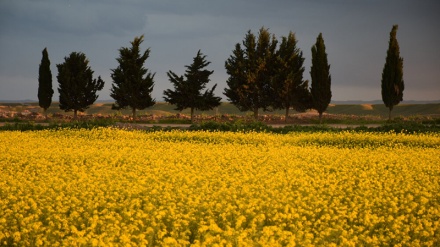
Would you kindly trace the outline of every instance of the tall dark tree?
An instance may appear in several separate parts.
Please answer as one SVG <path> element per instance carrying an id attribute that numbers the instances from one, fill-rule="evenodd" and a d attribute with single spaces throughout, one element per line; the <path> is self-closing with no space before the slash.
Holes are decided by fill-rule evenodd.
<path id="1" fill-rule="evenodd" d="M 47 48 L 43 48 L 45 49 L 42 52 L 42 59 L 39 68 L 39 72 L 38 83 L 39 81 L 38 92 L 39 106 L 44 109 L 44 113 L 47 119 L 47 110 L 50 106 L 52 102 L 52 97 L 54 93 L 54 91 L 52 85 L 52 74 L 50 68 L 50 62 L 47 50 Z"/>
<path id="2" fill-rule="evenodd" d="M 303 65 L 304 61 L 303 54 L 297 46 L 297 41 L 294 33 L 290 32 L 287 37 L 283 37 L 276 55 L 277 60 L 274 69 L 276 70 L 272 81 L 272 85 L 274 94 L 273 99 L 273 109 L 285 109 L 285 120 L 287 121 L 289 114 L 289 109 L 292 108 L 297 111 L 302 112 L 311 107 L 311 97 L 307 80 L 303 80 L 303 74 L 305 69 Z"/>
<path id="3" fill-rule="evenodd" d="M 328 64 L 325 44 L 321 32 L 316 41 L 315 45 L 311 48 L 312 54 L 312 65 L 310 75 L 311 73 L 311 91 L 313 106 L 313 108 L 317 110 L 319 114 L 319 120 L 322 124 L 322 114 L 327 108 L 331 100 L 332 95 L 331 90 L 331 84 L 330 65 Z"/>
<path id="4" fill-rule="evenodd" d="M 238 42 L 233 51 L 233 55 L 230 56 L 225 63 L 225 67 L 229 77 L 227 81 L 228 87 L 224 90 L 224 95 L 228 97 L 229 101 L 242 111 L 253 111 L 255 117 L 257 120 L 259 109 L 268 110 L 271 105 L 272 97 L 272 92 L 271 81 L 274 71 L 273 67 L 275 60 L 275 56 L 277 41 L 274 36 L 269 33 L 268 29 L 263 27 L 259 30 L 258 41 L 254 34 L 249 30 L 243 41 L 243 49 Z"/>
<path id="5" fill-rule="evenodd" d="M 69 57 L 65 57 L 65 61 L 61 64 L 57 64 L 58 71 L 58 75 L 57 77 L 59 85 L 58 89 L 59 95 L 59 107 L 67 112 L 72 110 L 74 113 L 74 117 L 76 120 L 78 111 L 82 112 L 95 102 L 98 97 L 97 91 L 102 90 L 104 82 L 99 75 L 97 79 L 93 79 L 93 72 L 88 64 L 90 64 L 84 53 L 72 52 Z"/>
<path id="6" fill-rule="evenodd" d="M 398 42 L 396 36 L 398 25 L 394 25 L 390 33 L 389 46 L 387 52 L 386 60 L 382 74 L 381 89 L 382 99 L 386 107 L 389 108 L 389 120 L 391 120 L 391 112 L 394 106 L 400 103 L 403 99 L 404 82 L 403 79 L 403 59 L 400 55 L 400 50 Z"/>
<path id="7" fill-rule="evenodd" d="M 155 101 L 151 95 L 154 85 L 154 78 L 155 74 L 150 73 L 148 69 L 144 68 L 144 64 L 149 57 L 150 49 L 148 49 L 141 54 L 140 46 L 143 41 L 144 35 L 137 37 L 131 42 L 132 47 L 130 48 L 123 47 L 119 49 L 120 56 L 116 59 L 120 65 L 116 69 L 112 69 L 112 74 L 111 75 L 113 82 L 110 96 L 115 99 L 115 103 L 112 108 L 117 110 L 129 107 L 132 109 L 133 118 L 136 118 L 136 109 L 141 110 L 154 105 Z"/>
<path id="8" fill-rule="evenodd" d="M 194 122 L 194 110 L 210 110 L 220 105 L 221 98 L 214 96 L 214 91 L 217 85 L 216 83 L 210 90 L 208 88 L 203 94 L 202 91 L 206 88 L 206 84 L 210 81 L 209 77 L 214 71 L 203 69 L 211 63 L 206 60 L 206 56 L 202 54 L 199 50 L 191 65 L 185 67 L 187 68 L 184 76 L 179 76 L 170 70 L 167 74 L 171 83 L 174 84 L 174 90 L 168 89 L 164 91 L 164 97 L 165 101 L 173 105 L 176 105 L 176 110 L 182 110 L 187 108 L 191 108 L 191 122 Z"/>
<path id="9" fill-rule="evenodd" d="M 236 106 L 240 111 L 247 111 L 252 109 L 252 105 L 249 99 L 250 92 L 247 78 L 247 74 L 245 52 L 241 47 L 239 43 L 237 43 L 234 50 L 232 55 L 227 59 L 225 63 L 225 67 L 229 76 L 227 82 L 228 88 L 224 88 L 224 94 L 232 104 Z"/>

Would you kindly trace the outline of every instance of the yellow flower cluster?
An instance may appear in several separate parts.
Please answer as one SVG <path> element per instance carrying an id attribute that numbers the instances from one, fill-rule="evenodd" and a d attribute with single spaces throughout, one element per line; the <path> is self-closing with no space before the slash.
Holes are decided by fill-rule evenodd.
<path id="1" fill-rule="evenodd" d="M 346 132 L 336 133 L 297 133 L 282 135 L 263 133 L 219 133 L 174 131 L 149 133 L 108 128 L 89 130 L 69 130 L 26 132 L 0 132 L 0 246 L 15 246 L 340 246 L 440 246 L 440 134 L 409 134 L 400 133 L 379 134 Z"/>

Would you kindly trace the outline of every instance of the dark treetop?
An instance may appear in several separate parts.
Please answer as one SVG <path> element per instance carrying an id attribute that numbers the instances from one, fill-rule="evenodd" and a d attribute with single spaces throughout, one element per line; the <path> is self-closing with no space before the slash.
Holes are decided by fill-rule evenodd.
<path id="1" fill-rule="evenodd" d="M 400 103 L 403 99 L 404 82 L 403 79 L 403 59 L 400 55 L 399 46 L 396 36 L 398 26 L 394 25 L 390 33 L 389 46 L 387 52 L 386 60 L 382 74 L 381 89 L 382 99 L 386 107 L 389 108 L 389 118 L 391 118 L 391 112 L 394 106 Z"/>
<path id="2" fill-rule="evenodd" d="M 304 61 L 303 54 L 297 46 L 297 42 L 294 33 L 290 32 L 288 36 L 282 38 L 278 51 L 276 53 L 276 62 L 274 67 L 275 71 L 272 81 L 272 85 L 274 94 L 273 101 L 273 109 L 286 109 L 286 120 L 288 116 L 290 108 L 301 112 L 311 108 L 311 97 L 308 84 L 308 81 L 303 79 L 303 74 L 305 70 L 303 65 Z"/>
<path id="3" fill-rule="evenodd" d="M 316 41 L 315 45 L 311 48 L 312 54 L 312 65 L 310 73 L 311 75 L 311 91 L 313 106 L 313 108 L 317 110 L 319 114 L 320 123 L 322 119 L 322 114 L 327 108 L 331 100 L 332 95 L 331 90 L 331 84 L 330 65 L 328 64 L 325 44 L 321 32 Z"/>
<path id="4" fill-rule="evenodd" d="M 240 44 L 236 44 L 233 54 L 229 57 L 225 63 L 226 70 L 229 77 L 227 81 L 228 88 L 225 89 L 224 94 L 239 110 L 244 111 L 253 110 L 255 118 L 258 118 L 258 111 L 260 108 L 267 110 L 271 105 L 273 94 L 271 85 L 271 81 L 274 71 L 275 53 L 277 42 L 274 36 L 269 33 L 268 29 L 262 27 L 259 31 L 258 40 L 256 40 L 256 36 L 249 30 L 242 43 L 243 49 Z"/>
<path id="5" fill-rule="evenodd" d="M 210 110 L 220 105 L 221 98 L 214 96 L 214 91 L 217 85 L 216 83 L 210 90 L 208 88 L 203 94 L 202 92 L 206 87 L 210 80 L 209 77 L 214 71 L 203 69 L 211 63 L 206 60 L 206 56 L 202 54 L 199 50 L 191 65 L 185 67 L 187 68 L 184 76 L 179 76 L 170 70 L 167 74 L 171 83 L 174 85 L 174 90 L 168 89 L 164 91 L 164 98 L 166 102 L 176 106 L 176 110 L 182 110 L 187 108 L 191 108 L 191 119 L 193 122 L 194 110 Z"/>
<path id="6" fill-rule="evenodd" d="M 47 48 L 45 48 L 42 52 L 42 58 L 41 63 L 39 67 L 39 72 L 38 83 L 39 81 L 38 92 L 39 106 L 44 109 L 45 112 L 50 106 L 52 102 L 52 97 L 54 93 L 54 91 L 52 85 L 52 74 L 50 68 L 50 61 L 48 55 Z"/>
<path id="7" fill-rule="evenodd" d="M 112 108 L 117 110 L 131 107 L 134 118 L 136 115 L 136 109 L 141 110 L 154 105 L 155 101 L 151 96 L 154 85 L 154 78 L 155 74 L 150 73 L 144 66 L 144 64 L 149 57 L 150 49 L 148 49 L 141 54 L 140 50 L 140 46 L 143 41 L 144 35 L 137 37 L 131 42 L 132 47 L 130 48 L 123 47 L 119 49 L 120 57 L 116 59 L 120 65 L 116 69 L 112 69 L 112 74 L 111 75 L 113 82 L 110 96 L 116 101 Z"/>
<path id="8" fill-rule="evenodd" d="M 97 91 L 102 90 L 104 83 L 100 76 L 96 79 L 93 79 L 93 72 L 88 64 L 89 62 L 84 53 L 72 52 L 69 57 L 65 57 L 65 61 L 61 64 L 57 64 L 58 71 L 58 75 L 57 77 L 59 85 L 58 89 L 59 95 L 59 108 L 66 111 L 74 111 L 74 117 L 76 118 L 78 110 L 82 112 L 95 102 L 98 97 Z"/>

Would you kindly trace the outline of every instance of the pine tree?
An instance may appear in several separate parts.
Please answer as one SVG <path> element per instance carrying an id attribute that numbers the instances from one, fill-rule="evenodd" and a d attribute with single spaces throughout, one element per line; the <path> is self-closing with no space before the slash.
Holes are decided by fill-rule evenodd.
<path id="1" fill-rule="evenodd" d="M 42 52 L 42 59 L 39 68 L 39 72 L 38 83 L 39 81 L 38 92 L 39 106 L 44 109 L 44 113 L 47 120 L 47 110 L 50 106 L 52 102 L 52 97 L 54 93 L 54 91 L 52 87 L 52 74 L 50 68 L 50 61 L 48 55 L 47 48 L 45 48 Z"/>
<path id="2" fill-rule="evenodd" d="M 93 72 L 88 64 L 89 62 L 84 53 L 72 52 L 69 57 L 65 57 L 65 61 L 61 64 L 57 64 L 58 71 L 58 75 L 57 77 L 59 85 L 58 89 L 59 95 L 59 107 L 67 112 L 70 111 L 74 111 L 74 119 L 76 119 L 78 111 L 82 112 L 95 102 L 98 97 L 97 91 L 102 90 L 104 83 L 100 76 L 96 79 L 93 79 Z"/>
<path id="3" fill-rule="evenodd" d="M 321 32 L 317 38 L 315 45 L 312 48 L 312 65 L 310 75 L 311 73 L 311 91 L 313 106 L 313 108 L 317 110 L 319 114 L 319 120 L 322 124 L 322 114 L 327 108 L 331 100 L 332 95 L 331 90 L 331 84 L 330 65 L 328 64 L 326 50 L 323 38 L 322 39 L 322 34 Z"/>
<path id="4" fill-rule="evenodd" d="M 151 95 L 154 85 L 154 78 L 155 74 L 148 72 L 148 69 L 144 68 L 144 64 L 149 57 L 150 49 L 147 49 L 141 56 L 140 46 L 143 41 L 144 35 L 137 37 L 131 42 L 132 48 L 127 48 L 123 47 L 119 49 L 120 56 L 116 59 L 120 65 L 116 69 L 112 69 L 112 74 L 111 75 L 113 82 L 110 96 L 115 99 L 115 103 L 112 108 L 117 110 L 129 107 L 132 109 L 133 118 L 136 119 L 136 109 L 141 110 L 154 105 L 155 101 Z"/>
<path id="5" fill-rule="evenodd" d="M 389 46 L 387 52 L 386 60 L 382 74 L 381 89 L 382 99 L 386 107 L 389 108 L 389 120 L 391 120 L 391 112 L 394 106 L 399 104 L 403 99 L 404 82 L 403 79 L 403 59 L 400 55 L 400 50 L 398 42 L 396 36 L 398 25 L 394 25 L 390 33 Z"/>
<path id="6" fill-rule="evenodd" d="M 199 50 L 191 65 L 185 67 L 187 68 L 184 76 L 179 76 L 170 70 L 167 74 L 171 83 L 174 85 L 174 90 L 168 89 L 164 91 L 164 98 L 166 102 L 176 106 L 176 110 L 182 110 L 187 108 L 191 108 L 191 122 L 194 122 L 194 110 L 210 110 L 220 105 L 221 98 L 214 96 L 214 91 L 217 85 L 216 83 L 210 90 L 206 90 L 203 94 L 200 92 L 206 88 L 206 84 L 210 81 L 209 77 L 214 71 L 203 69 L 211 63 L 206 60 L 206 56 L 202 54 Z"/>
<path id="7" fill-rule="evenodd" d="M 227 83 L 229 88 L 225 89 L 224 94 L 236 107 L 242 111 L 246 111 L 250 110 L 254 112 L 254 116 L 257 120 L 259 109 L 268 110 L 271 104 L 273 94 L 272 92 L 271 81 L 274 72 L 273 67 L 275 59 L 275 54 L 277 42 L 274 36 L 269 33 L 268 29 L 262 27 L 259 31 L 258 40 L 256 40 L 256 36 L 249 30 L 243 41 L 243 49 L 240 44 L 236 44 L 235 49 L 230 57 L 225 63 L 225 67 L 229 76 Z"/>
<path id="8" fill-rule="evenodd" d="M 232 104 L 236 106 L 240 111 L 248 111 L 252 109 L 252 105 L 249 97 L 249 87 L 247 83 L 246 65 L 247 65 L 245 57 L 244 52 L 239 43 L 237 43 L 233 51 L 233 55 L 230 56 L 225 63 L 225 67 L 230 77 L 226 80 L 228 87 L 224 89 L 224 94 Z"/>
<path id="9" fill-rule="evenodd" d="M 289 109 L 292 108 L 297 111 L 303 112 L 307 109 L 311 108 L 311 97 L 307 80 L 303 80 L 303 74 L 305 69 L 303 66 L 304 61 L 303 54 L 300 49 L 296 47 L 297 41 L 294 33 L 290 32 L 287 37 L 283 37 L 278 50 L 276 53 L 276 64 L 274 68 L 276 72 L 273 77 L 272 84 L 274 94 L 273 101 L 273 109 L 286 109 L 285 118 L 286 122 L 289 115 Z"/>

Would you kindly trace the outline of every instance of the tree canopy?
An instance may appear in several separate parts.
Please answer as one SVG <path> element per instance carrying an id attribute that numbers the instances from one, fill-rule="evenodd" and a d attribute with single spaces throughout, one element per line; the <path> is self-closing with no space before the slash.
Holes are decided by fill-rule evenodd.
<path id="1" fill-rule="evenodd" d="M 275 62 L 275 54 L 277 43 L 275 36 L 270 33 L 268 29 L 262 27 L 259 31 L 258 38 L 249 30 L 242 43 L 243 49 L 239 43 L 235 46 L 233 53 L 224 64 L 229 77 L 227 81 L 228 88 L 225 89 L 224 94 L 236 107 L 242 111 L 246 111 L 250 110 L 254 112 L 254 117 L 258 119 L 258 112 L 260 108 L 267 110 L 271 105 L 271 100 L 273 96 L 271 81 L 274 71 L 273 66 Z"/>
<path id="2" fill-rule="evenodd" d="M 298 42 L 293 32 L 289 32 L 288 36 L 282 36 L 280 43 L 267 28 L 261 27 L 256 35 L 249 30 L 242 41 L 236 44 L 232 53 L 225 62 L 225 67 L 228 77 L 226 81 L 227 85 L 223 93 L 231 103 L 241 111 L 252 111 L 255 118 L 258 119 L 259 110 L 268 111 L 276 109 L 286 109 L 285 117 L 287 121 L 290 109 L 300 112 L 310 109 L 318 110 L 320 124 L 322 120 L 322 114 L 327 110 L 332 98 L 330 69 L 323 37 L 321 32 L 311 49 L 312 57 L 310 73 L 311 77 L 310 83 L 303 78 L 305 60 L 302 52 L 297 46 Z M 156 103 L 152 97 L 155 73 L 150 72 L 144 65 L 150 55 L 150 47 L 142 52 L 140 46 L 144 40 L 144 34 L 130 42 L 131 46 L 119 48 L 118 66 L 111 70 L 112 86 L 110 95 L 115 101 L 112 108 L 117 110 L 131 108 L 134 119 L 137 111 L 152 106 Z M 211 62 L 206 61 L 206 56 L 199 50 L 191 65 L 186 65 L 185 75 L 180 76 L 170 70 L 166 74 L 175 88 L 164 90 L 164 100 L 176 106 L 176 110 L 191 109 L 191 121 L 194 121 L 194 110 L 209 110 L 220 105 L 221 98 L 214 95 L 217 84 L 209 89 L 205 89 L 214 71 L 205 69 Z M 93 73 L 84 54 L 80 52 L 72 52 L 62 64 L 57 64 L 58 74 L 60 108 L 66 111 L 74 111 L 75 119 L 78 111 L 83 111 L 97 100 L 97 91 L 102 90 L 104 83 L 100 76 L 93 80 Z M 403 77 L 403 59 L 400 55 L 399 44 L 396 37 L 398 26 L 394 25 L 391 31 L 385 64 L 382 72 L 381 89 L 382 99 L 389 112 L 389 120 L 394 106 L 400 103 L 403 99 L 404 84 Z M 42 59 L 39 67 L 38 88 L 39 105 L 46 111 L 51 105 L 53 93 L 52 78 L 47 48 L 42 51 Z"/>
<path id="3" fill-rule="evenodd" d="M 403 99 L 404 82 L 403 77 L 403 59 L 400 55 L 400 50 L 398 42 L 396 37 L 398 25 L 394 25 L 391 30 L 390 35 L 389 46 L 387 52 L 386 60 L 382 74 L 381 89 L 382 99 L 386 107 L 389 108 L 389 119 L 391 119 L 391 112 L 394 106 L 400 103 Z"/>
<path id="4" fill-rule="evenodd" d="M 47 50 L 47 48 L 43 48 L 45 49 L 42 52 L 42 58 L 41 63 L 39 67 L 39 74 L 38 81 L 39 83 L 38 88 L 38 92 L 39 106 L 44 109 L 44 111 L 47 118 L 46 111 L 50 106 L 52 102 L 52 97 L 54 93 L 54 91 L 52 85 L 52 74 L 50 68 L 50 62 Z"/>
<path id="5" fill-rule="evenodd" d="M 217 85 L 216 83 L 210 90 L 208 88 L 203 94 L 202 92 L 210 81 L 209 77 L 215 72 L 205 69 L 211 62 L 206 61 L 206 55 L 203 55 L 199 49 L 197 55 L 193 59 L 193 64 L 185 66 L 187 68 L 184 76 L 179 76 L 170 70 L 167 74 L 171 83 L 173 84 L 175 90 L 168 89 L 164 91 L 164 98 L 166 102 L 176 106 L 176 110 L 182 110 L 187 108 L 191 108 L 191 123 L 194 119 L 194 110 L 209 110 L 220 105 L 221 98 L 214 95 L 214 91 Z"/>
<path id="6" fill-rule="evenodd" d="M 156 76 L 147 70 L 144 66 L 144 64 L 149 57 L 150 49 L 145 50 L 141 55 L 140 46 L 143 41 L 144 37 L 143 35 L 139 37 L 135 37 L 131 44 L 131 48 L 123 47 L 119 49 L 119 57 L 116 59 L 119 64 L 117 68 L 111 70 L 112 72 L 111 76 L 113 80 L 110 96 L 116 100 L 112 108 L 117 110 L 129 107 L 132 109 L 133 118 L 136 118 L 136 110 L 141 110 L 154 105 L 155 101 L 151 95 L 154 85 L 154 76 Z"/>
<path id="7" fill-rule="evenodd" d="M 289 109 L 292 108 L 297 111 L 302 112 L 311 107 L 311 97 L 308 84 L 308 81 L 303 79 L 303 74 L 305 69 L 303 65 L 304 61 L 303 54 L 297 46 L 297 41 L 294 33 L 290 32 L 288 36 L 282 38 L 279 48 L 276 53 L 276 62 L 274 66 L 274 76 L 272 80 L 273 94 L 274 92 L 273 103 L 273 109 L 286 109 L 285 119 L 287 120 L 289 113 Z"/>
<path id="8" fill-rule="evenodd" d="M 328 64 L 327 57 L 326 49 L 322 35 L 321 32 L 311 50 L 312 52 L 312 65 L 310 73 L 312 82 L 311 83 L 311 91 L 313 108 L 317 110 L 319 114 L 319 118 L 320 124 L 322 121 L 322 114 L 327 108 L 330 103 L 332 95 L 331 88 L 331 84 L 330 65 Z"/>
<path id="9" fill-rule="evenodd" d="M 88 64 L 89 62 L 84 53 L 78 52 L 72 52 L 69 57 L 65 57 L 64 62 L 65 63 L 57 64 L 58 71 L 58 75 L 57 77 L 59 85 L 58 89 L 59 95 L 59 108 L 66 111 L 74 111 L 74 118 L 77 118 L 77 111 L 82 112 L 95 102 L 98 97 L 97 91 L 102 90 L 104 83 L 100 76 L 96 79 L 93 79 L 93 72 Z"/>

